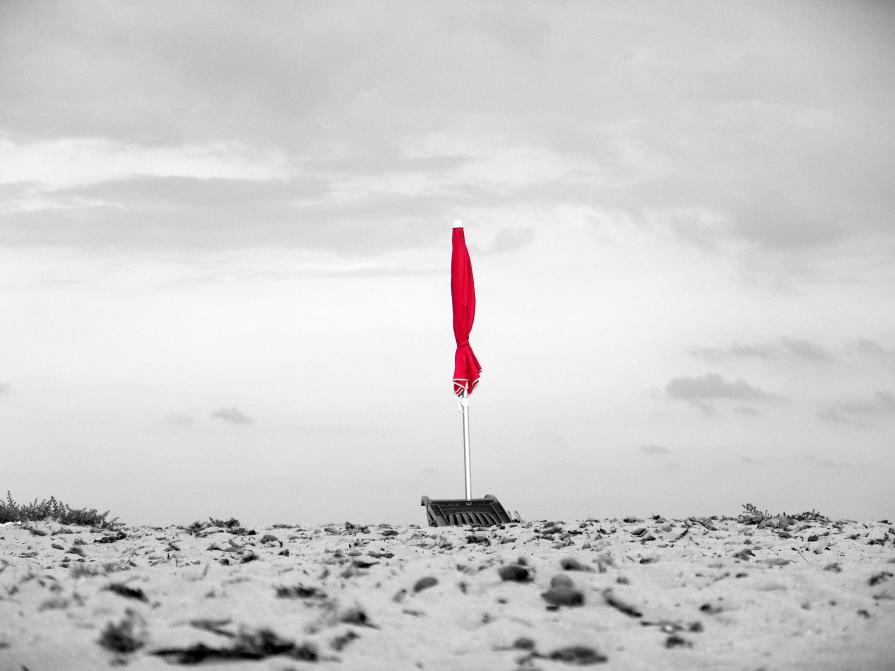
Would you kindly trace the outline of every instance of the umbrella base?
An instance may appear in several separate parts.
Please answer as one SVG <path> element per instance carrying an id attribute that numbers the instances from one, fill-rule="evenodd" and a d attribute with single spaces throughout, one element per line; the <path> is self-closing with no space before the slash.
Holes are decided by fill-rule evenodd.
<path id="1" fill-rule="evenodd" d="M 421 498 L 421 505 L 425 506 L 428 523 L 430 527 L 452 526 L 493 526 L 515 522 L 507 512 L 495 496 L 489 494 L 479 499 L 441 499 L 433 500 L 426 496 Z"/>

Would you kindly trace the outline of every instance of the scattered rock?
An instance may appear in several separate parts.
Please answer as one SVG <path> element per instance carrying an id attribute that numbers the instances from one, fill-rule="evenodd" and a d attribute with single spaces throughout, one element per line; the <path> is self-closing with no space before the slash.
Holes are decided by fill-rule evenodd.
<path id="1" fill-rule="evenodd" d="M 128 653 L 136 651 L 145 645 L 147 638 L 145 620 L 135 611 L 128 608 L 123 619 L 118 624 L 109 622 L 97 642 L 103 647 L 111 651 L 121 653 Z"/>
<path id="2" fill-rule="evenodd" d="M 112 592 L 126 598 L 129 598 L 144 602 L 148 602 L 148 599 L 142 589 L 138 588 L 134 588 L 122 583 L 112 583 L 107 586 L 104 589 Z"/>
<path id="3" fill-rule="evenodd" d="M 509 564 L 498 568 L 498 573 L 502 581 L 527 582 L 531 581 L 533 577 L 529 568 L 516 564 Z"/>
<path id="4" fill-rule="evenodd" d="M 691 648 L 693 643 L 689 641 L 677 634 L 673 634 L 668 636 L 665 642 L 665 648 L 671 648 L 682 647 Z"/>
<path id="5" fill-rule="evenodd" d="M 340 622 L 355 625 L 378 629 L 376 625 L 372 623 L 363 609 L 357 606 L 346 611 L 338 618 Z"/>
<path id="6" fill-rule="evenodd" d="M 579 666 L 608 662 L 608 657 L 591 647 L 579 645 L 573 645 L 555 650 L 546 655 L 545 658 L 564 663 Z"/>
<path id="7" fill-rule="evenodd" d="M 584 593 L 574 587 L 562 586 L 556 586 L 543 593 L 542 596 L 551 606 L 561 607 L 559 606 L 574 607 L 584 605 Z"/>
<path id="8" fill-rule="evenodd" d="M 892 572 L 884 571 L 880 573 L 873 576 L 867 581 L 870 586 L 874 586 L 889 579 L 893 577 Z"/>
<path id="9" fill-rule="evenodd" d="M 792 562 L 791 560 L 779 557 L 768 558 L 762 561 L 770 566 L 784 566 Z"/>
<path id="10" fill-rule="evenodd" d="M 432 576 L 426 576 L 417 580 L 412 590 L 416 593 L 432 587 L 438 584 L 438 580 Z"/>
<path id="11" fill-rule="evenodd" d="M 550 583 L 550 587 L 560 587 L 573 588 L 574 584 L 572 580 L 567 576 L 563 574 L 557 574 L 552 577 Z"/>
<path id="12" fill-rule="evenodd" d="M 336 637 L 331 641 L 330 645 L 334 650 L 339 651 L 343 650 L 346 646 L 354 640 L 355 640 L 361 637 L 352 630 L 346 631 L 346 633 Z"/>
<path id="13" fill-rule="evenodd" d="M 723 611 L 722 607 L 720 605 L 707 602 L 700 606 L 699 610 L 705 613 L 714 615 Z"/>
<path id="14" fill-rule="evenodd" d="M 321 599 L 326 599 L 326 593 L 315 587 L 307 587 L 303 585 L 288 587 L 276 587 L 276 597 L 281 598 Z"/>
<path id="15" fill-rule="evenodd" d="M 93 542 L 97 543 L 111 543 L 126 539 L 128 537 L 123 531 L 119 530 L 116 532 L 111 534 L 107 534 L 98 539 Z"/>
<path id="16" fill-rule="evenodd" d="M 574 571 L 593 572 L 594 569 L 582 563 L 573 557 L 567 557 L 560 560 L 560 565 L 563 570 Z"/>

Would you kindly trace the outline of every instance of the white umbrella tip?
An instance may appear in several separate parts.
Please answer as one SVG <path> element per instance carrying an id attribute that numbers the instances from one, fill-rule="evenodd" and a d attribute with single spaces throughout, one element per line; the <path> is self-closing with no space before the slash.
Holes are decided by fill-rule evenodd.
<path id="1" fill-rule="evenodd" d="M 457 219 L 453 221 L 453 228 L 463 228 L 463 224 L 461 220 Z"/>

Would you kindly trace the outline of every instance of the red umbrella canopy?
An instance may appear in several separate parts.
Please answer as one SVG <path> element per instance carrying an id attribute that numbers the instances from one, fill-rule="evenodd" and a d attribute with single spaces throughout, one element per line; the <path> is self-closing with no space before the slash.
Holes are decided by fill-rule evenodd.
<path id="1" fill-rule="evenodd" d="M 453 311 L 453 327 L 457 346 L 453 379 L 455 395 L 462 396 L 465 390 L 470 395 L 479 381 L 481 367 L 469 343 L 469 336 L 474 322 L 476 300 L 471 262 L 466 245 L 463 224 L 455 223 L 452 233 L 451 288 Z"/>

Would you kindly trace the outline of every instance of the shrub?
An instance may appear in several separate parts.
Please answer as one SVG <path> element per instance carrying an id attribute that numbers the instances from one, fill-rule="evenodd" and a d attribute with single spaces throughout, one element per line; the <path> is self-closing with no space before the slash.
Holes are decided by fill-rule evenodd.
<path id="1" fill-rule="evenodd" d="M 53 520 L 61 524 L 96 527 L 104 529 L 113 529 L 124 525 L 116 518 L 108 519 L 109 511 L 100 513 L 94 508 L 74 508 L 53 497 L 40 501 L 36 499 L 30 503 L 19 504 L 12 497 L 9 490 L 5 501 L 0 500 L 0 522 L 19 522 Z"/>

